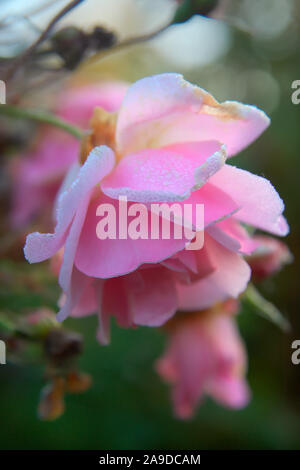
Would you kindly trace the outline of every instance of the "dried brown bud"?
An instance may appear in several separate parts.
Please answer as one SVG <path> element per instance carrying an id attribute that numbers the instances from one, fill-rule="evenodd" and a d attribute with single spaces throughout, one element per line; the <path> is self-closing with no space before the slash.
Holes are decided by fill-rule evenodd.
<path id="1" fill-rule="evenodd" d="M 98 51 L 102 49 L 106 49 L 113 46 L 116 42 L 117 38 L 113 32 L 109 31 L 104 28 L 100 26 L 96 26 L 90 36 L 90 46 L 96 50 Z"/>
<path id="2" fill-rule="evenodd" d="M 74 371 L 67 373 L 66 380 L 66 390 L 70 393 L 80 393 L 84 392 L 89 389 L 92 383 L 91 375 L 83 373 L 75 371 Z"/>
<path id="3" fill-rule="evenodd" d="M 38 406 L 38 414 L 40 419 L 50 421 L 54 420 L 61 416 L 64 412 L 65 408 L 64 399 L 65 385 L 65 381 L 62 377 L 58 377 L 53 380 L 53 382 L 48 384 L 42 389 L 41 394 L 40 402 Z"/>
<path id="4" fill-rule="evenodd" d="M 70 331 L 54 329 L 49 333 L 45 339 L 44 346 L 44 350 L 47 357 L 51 360 L 58 362 L 63 362 L 81 353 L 82 351 L 82 335 Z"/>
<path id="5" fill-rule="evenodd" d="M 55 34 L 52 39 L 52 45 L 55 51 L 64 61 L 65 66 L 69 69 L 73 69 L 80 63 L 84 56 L 89 45 L 89 39 L 87 34 L 81 30 L 75 27 L 70 26 L 62 29 Z"/>

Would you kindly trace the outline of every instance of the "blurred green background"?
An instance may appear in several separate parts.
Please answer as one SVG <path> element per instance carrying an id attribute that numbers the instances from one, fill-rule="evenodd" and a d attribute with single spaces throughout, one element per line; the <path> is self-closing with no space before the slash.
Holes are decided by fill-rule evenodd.
<path id="1" fill-rule="evenodd" d="M 250 405 L 242 411 L 227 410 L 206 399 L 199 408 L 193 421 L 182 422 L 173 417 L 167 386 L 161 382 L 153 369 L 154 362 L 163 351 L 165 338 L 162 332 L 154 329 L 140 328 L 130 331 L 113 328 L 111 346 L 101 348 L 95 339 L 96 317 L 79 320 L 67 320 L 64 326 L 84 334 L 84 351 L 80 360 L 81 369 L 93 375 L 93 386 L 85 394 L 66 396 L 66 413 L 55 422 L 41 422 L 37 417 L 36 410 L 43 378 L 43 365 L 0 365 L 0 448 L 5 449 L 271 449 L 300 449 L 300 367 L 291 363 L 291 342 L 300 338 L 299 296 L 300 264 L 300 223 L 299 212 L 300 186 L 299 181 L 300 105 L 291 104 L 292 82 L 300 78 L 299 2 L 287 1 L 232 1 L 225 17 L 230 33 L 230 44 L 224 54 L 215 62 L 197 67 L 176 65 L 155 54 L 149 45 L 137 46 L 105 60 L 92 69 L 94 74 L 112 75 L 132 81 L 142 76 L 167 71 L 180 71 L 188 79 L 207 89 L 220 100 L 235 99 L 262 107 L 272 118 L 272 125 L 259 140 L 235 159 L 233 163 L 270 179 L 286 203 L 286 215 L 292 231 L 286 240 L 296 260 L 272 279 L 265 281 L 258 287 L 289 319 L 293 328 L 290 334 L 285 334 L 245 306 L 239 317 L 240 330 L 246 343 L 249 357 L 249 381 L 253 395 Z M 2 282 L 0 289 L 2 310 L 6 309 L 21 313 L 45 305 L 55 308 L 58 291 L 54 281 L 47 296 L 17 282 L 11 290 Z M 4 270 L 18 273 L 25 269 L 21 260 L 4 261 Z"/>

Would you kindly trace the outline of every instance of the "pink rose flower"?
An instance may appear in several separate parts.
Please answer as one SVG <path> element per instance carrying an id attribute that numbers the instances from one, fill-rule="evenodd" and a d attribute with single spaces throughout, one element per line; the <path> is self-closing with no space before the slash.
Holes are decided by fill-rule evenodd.
<path id="1" fill-rule="evenodd" d="M 64 177 L 72 164 L 77 163 L 80 145 L 77 139 L 59 130 L 45 125 L 40 132 L 34 145 L 26 154 L 19 157 L 14 160 L 11 167 L 12 183 L 12 203 L 11 222 L 14 228 L 19 228 L 27 224 L 38 214 L 46 209 L 51 209 Z M 109 111 L 117 111 L 127 88 L 127 84 L 115 82 L 117 83 L 104 83 L 100 85 L 91 85 L 68 89 L 59 96 L 56 114 L 74 124 L 87 128 L 95 106 L 100 106 Z"/>
<path id="2" fill-rule="evenodd" d="M 281 236 L 288 232 L 288 226 L 283 216 L 284 204 L 269 181 L 226 163 L 227 158 L 234 155 L 256 139 L 269 125 L 269 118 L 255 107 L 233 102 L 219 103 L 207 92 L 187 82 L 178 74 L 164 74 L 141 79 L 130 87 L 117 114 L 110 115 L 97 109 L 93 119 L 93 132 L 84 144 L 81 158 L 87 157 L 74 179 L 61 193 L 57 208 L 57 225 L 53 234 L 34 233 L 28 236 L 24 251 L 28 262 L 39 262 L 52 257 L 64 247 L 64 252 L 59 277 L 65 300 L 59 313 L 60 321 L 70 315 L 89 313 L 99 308 L 102 341 L 106 342 L 108 318 L 113 313 L 122 325 L 144 324 L 155 326 L 163 324 L 178 308 L 193 311 L 204 309 L 216 303 L 239 295 L 246 287 L 252 271 L 242 256 L 252 252 L 257 246 L 242 227 L 241 222 Z M 127 196 L 129 208 L 134 202 L 143 202 L 147 207 L 150 218 L 150 203 L 157 201 L 181 205 L 190 204 L 192 208 L 191 220 L 194 230 L 199 230 L 196 214 L 197 204 L 204 204 L 204 247 L 197 251 L 185 251 L 187 239 L 183 238 L 157 239 L 98 239 L 96 231 L 99 218 L 96 213 L 99 204 L 112 204 L 119 216 L 118 196 Z M 82 308 L 85 298 L 90 305 Z"/>
<path id="3" fill-rule="evenodd" d="M 243 343 L 239 335 L 233 315 L 239 306 L 226 303 L 210 310 L 192 314 L 178 314 L 175 319 L 170 321 L 165 328 L 168 335 L 168 346 L 163 356 L 156 362 L 156 369 L 160 376 L 172 386 L 172 399 L 176 415 L 183 419 L 189 418 L 193 415 L 195 407 L 204 395 L 209 395 L 222 405 L 234 408 L 242 408 L 249 402 L 250 393 L 244 377 L 246 370 L 246 355 Z"/>
<path id="4" fill-rule="evenodd" d="M 287 245 L 280 241 L 272 237 L 258 235 L 253 237 L 254 242 L 258 245 L 257 249 L 248 257 L 248 262 L 251 268 L 254 279 L 261 280 L 279 271 L 284 265 L 293 262 L 293 257 Z"/>
<path id="5" fill-rule="evenodd" d="M 184 249 L 163 261 L 155 264 L 145 263 L 131 273 L 119 276 L 104 278 L 86 275 L 73 266 L 69 291 L 61 297 L 59 304 L 61 308 L 58 314 L 58 320 L 62 321 L 69 315 L 76 317 L 82 317 L 98 312 L 99 324 L 97 338 L 101 344 L 108 344 L 110 340 L 110 316 L 114 316 L 121 327 L 134 327 L 139 325 L 157 327 L 161 326 L 179 310 L 186 311 L 194 311 L 207 309 L 217 302 L 221 302 L 229 298 L 236 298 L 245 289 L 250 278 L 250 268 L 239 254 L 223 246 L 206 232 L 204 246 L 201 250 L 189 251 Z M 52 270 L 57 276 L 61 271 L 61 266 L 63 262 L 63 250 L 59 250 L 52 258 Z M 244 241 L 241 237 L 241 243 L 245 246 L 245 240 L 250 244 L 251 240 L 247 237 Z"/>

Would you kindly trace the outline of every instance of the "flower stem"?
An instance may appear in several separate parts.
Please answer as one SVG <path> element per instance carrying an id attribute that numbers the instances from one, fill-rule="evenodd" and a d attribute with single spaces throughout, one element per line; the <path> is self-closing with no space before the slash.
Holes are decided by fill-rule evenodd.
<path id="1" fill-rule="evenodd" d="M 20 119 L 26 119 L 33 120 L 38 122 L 45 123 L 55 126 L 67 132 L 72 135 L 78 139 L 81 139 L 83 136 L 83 131 L 79 128 L 68 122 L 52 114 L 43 111 L 32 109 L 27 108 L 23 108 L 11 105 L 1 104 L 0 107 L 0 115 L 6 116 L 11 118 Z"/>

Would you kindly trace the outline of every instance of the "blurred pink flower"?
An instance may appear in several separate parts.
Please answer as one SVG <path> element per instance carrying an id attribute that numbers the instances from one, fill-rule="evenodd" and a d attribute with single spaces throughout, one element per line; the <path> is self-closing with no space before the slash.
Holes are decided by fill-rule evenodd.
<path id="1" fill-rule="evenodd" d="M 251 268 L 254 279 L 261 280 L 279 271 L 284 265 L 293 262 L 293 257 L 287 245 L 280 241 L 272 237 L 258 235 L 253 237 L 253 239 L 258 246 L 256 250 L 248 257 L 248 262 Z"/>
<path id="2" fill-rule="evenodd" d="M 202 399 L 204 395 L 209 395 L 221 404 L 233 408 L 242 408 L 249 402 L 250 393 L 244 377 L 246 370 L 246 355 L 243 343 L 239 335 L 233 316 L 239 304 L 233 305 L 232 301 L 217 306 L 213 309 L 193 314 L 179 314 L 165 326 L 168 337 L 168 346 L 163 356 L 156 362 L 156 369 L 160 376 L 172 386 L 172 398 L 176 415 L 183 419 L 190 418 L 193 414 L 198 401 Z"/>
<path id="3" fill-rule="evenodd" d="M 116 315 L 120 323 L 158 326 L 168 319 L 178 308 L 195 311 L 209 307 L 215 303 L 237 296 L 245 289 L 250 277 L 250 268 L 242 256 L 252 252 L 257 246 L 239 222 L 243 222 L 281 236 L 288 232 L 288 226 L 282 215 L 284 208 L 283 202 L 268 180 L 224 163 L 227 157 L 236 154 L 259 136 L 269 124 L 269 118 L 257 108 L 234 102 L 219 103 L 205 91 L 187 82 L 178 74 L 165 74 L 141 79 L 130 87 L 117 114 L 111 115 L 98 110 L 93 119 L 93 133 L 85 143 L 88 157 L 72 181 L 61 193 L 57 208 L 57 223 L 54 234 L 34 233 L 28 236 L 24 251 L 28 262 L 39 262 L 52 257 L 64 246 L 64 254 L 58 280 L 65 294 L 65 301 L 59 314 L 61 320 L 74 313 L 84 298 L 89 285 L 98 286 L 95 293 L 97 301 L 92 308 L 100 308 L 102 329 L 107 313 Z M 148 204 L 154 201 L 193 205 L 192 223 L 196 231 L 196 204 L 204 204 L 205 243 L 203 249 L 196 252 L 185 251 L 186 239 L 136 239 L 98 239 L 96 232 L 98 220 L 96 209 L 100 204 L 111 203 L 119 211 L 118 196 L 126 196 L 130 204 L 134 201 Z M 135 273 L 144 279 L 136 301 L 130 298 L 127 314 L 125 301 L 120 303 L 122 289 L 126 291 L 125 298 L 131 295 L 132 284 L 125 284 L 135 278 Z M 162 282 L 162 272 L 170 279 L 176 291 L 171 308 L 168 304 L 169 292 L 173 292 L 169 282 Z M 111 284 L 111 302 L 118 302 L 118 307 L 101 308 Z M 153 288 L 160 291 L 159 301 L 152 301 Z"/>
<path id="4" fill-rule="evenodd" d="M 45 125 L 40 132 L 36 141 L 30 150 L 25 154 L 13 160 L 11 167 L 12 183 L 12 201 L 11 222 L 14 228 L 23 227 L 42 211 L 51 210 L 56 196 L 64 177 L 72 164 L 78 161 L 80 145 L 77 139 L 59 130 Z M 72 123 L 87 129 L 95 106 L 100 106 L 109 111 L 116 111 L 119 107 L 126 91 L 127 85 L 123 83 L 115 82 L 98 85 L 91 85 L 68 89 L 58 97 L 58 104 L 56 108 L 56 114 Z"/>
<path id="5" fill-rule="evenodd" d="M 51 321 L 56 320 L 56 318 L 53 311 L 47 308 L 41 308 L 31 313 L 26 316 L 26 320 L 29 325 L 36 325 L 44 321 Z"/>

